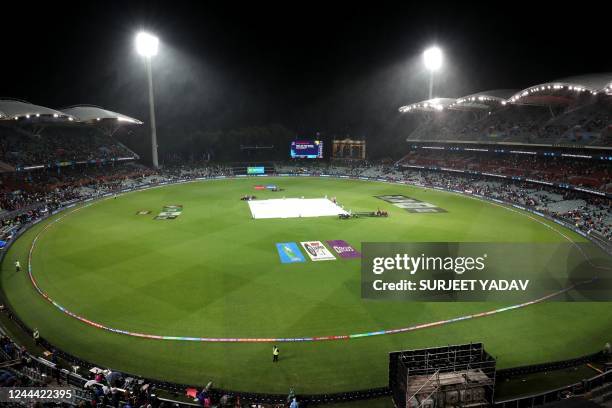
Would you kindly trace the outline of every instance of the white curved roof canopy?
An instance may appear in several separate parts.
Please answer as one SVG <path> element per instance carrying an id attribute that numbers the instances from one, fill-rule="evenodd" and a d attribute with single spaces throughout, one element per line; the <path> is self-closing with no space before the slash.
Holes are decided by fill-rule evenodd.
<path id="1" fill-rule="evenodd" d="M 61 109 L 63 112 L 77 118 L 82 122 L 93 123 L 105 120 L 114 120 L 128 124 L 136 124 L 141 125 L 143 122 L 137 119 L 115 112 L 91 105 L 77 105 Z"/>
<path id="2" fill-rule="evenodd" d="M 454 98 L 434 98 L 428 100 L 400 107 L 399 110 L 401 113 L 418 112 L 436 112 L 444 110 L 457 100 Z"/>
<path id="3" fill-rule="evenodd" d="M 15 120 L 25 118 L 27 119 L 32 118 L 38 118 L 42 116 L 48 117 L 52 117 L 56 119 L 67 119 L 72 121 L 76 118 L 63 112 L 49 108 L 29 103 L 28 102 L 14 99 L 0 99 L 0 118 L 4 120 Z"/>
<path id="4" fill-rule="evenodd" d="M 504 105 L 507 103 L 507 99 L 517 92 L 517 90 L 505 89 L 494 90 L 484 91 L 458 98 L 454 103 L 449 106 L 450 109 L 463 110 L 488 110 L 495 106 Z"/>
<path id="5" fill-rule="evenodd" d="M 573 95 L 588 94 L 595 95 L 601 92 L 612 92 L 612 73 L 602 73 L 598 74 L 593 74 L 569 77 L 529 87 L 516 93 L 509 98 L 508 102 L 515 103 L 543 103 L 548 97 L 552 103 L 556 98 L 560 99 L 564 97 L 565 99 L 569 98 Z"/>

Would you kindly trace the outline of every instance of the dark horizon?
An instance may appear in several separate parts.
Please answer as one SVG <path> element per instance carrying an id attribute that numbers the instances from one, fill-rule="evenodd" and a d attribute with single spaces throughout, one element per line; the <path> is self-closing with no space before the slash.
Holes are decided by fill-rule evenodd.
<path id="1" fill-rule="evenodd" d="M 2 73 L 5 79 L 0 95 L 28 100 L 32 103 L 55 108 L 78 104 L 97 105 L 148 121 L 146 85 L 143 65 L 133 48 L 134 34 L 144 28 L 160 37 L 160 52 L 153 62 L 160 143 L 201 132 L 280 123 L 299 136 L 322 134 L 386 139 L 401 131 L 398 106 L 427 99 L 427 74 L 421 64 L 421 53 L 428 45 L 437 44 L 444 50 L 445 65 L 436 79 L 435 96 L 457 97 L 488 89 L 520 88 L 568 76 L 612 71 L 612 56 L 604 47 L 608 29 L 596 17 L 606 15 L 605 6 L 584 4 L 569 12 L 552 4 L 521 3 L 480 5 L 382 3 L 375 8 L 361 8 L 350 3 L 330 5 L 318 4 L 307 7 L 269 4 L 231 5 L 185 1 L 157 2 L 104 2 L 45 5 L 27 8 L 12 4 L 3 6 L 9 22 L 0 28 L 4 41 Z"/>

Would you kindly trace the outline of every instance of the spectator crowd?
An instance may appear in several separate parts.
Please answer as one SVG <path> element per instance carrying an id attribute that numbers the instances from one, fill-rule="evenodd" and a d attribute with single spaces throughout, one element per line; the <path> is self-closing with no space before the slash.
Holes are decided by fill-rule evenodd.
<path id="1" fill-rule="evenodd" d="M 40 134 L 31 133 L 19 128 L 9 127 L 0 127 L 0 161 L 14 167 L 53 164 L 59 162 L 105 160 L 116 158 L 135 157 L 136 155 L 129 149 L 111 137 L 96 129 L 80 127 L 70 128 L 63 127 L 59 128 L 48 127 Z"/>
<path id="2" fill-rule="evenodd" d="M 608 146 L 612 145 L 612 115 L 611 100 L 605 98 L 597 101 L 585 101 L 553 111 L 546 106 L 531 106 L 509 105 L 476 114 L 472 111 L 450 110 L 423 115 L 418 125 L 407 138 L 411 140 L 430 140 L 497 141 L 524 143 L 570 144 Z"/>
<path id="3" fill-rule="evenodd" d="M 546 182 L 561 183 L 590 188 L 605 192 L 612 191 L 612 162 L 593 159 L 588 159 L 557 157 L 527 154 L 487 153 L 476 153 L 468 151 L 436 150 L 419 149 L 412 151 L 398 162 L 402 164 L 447 168 L 456 170 L 484 172 L 509 176 L 518 176 Z"/>

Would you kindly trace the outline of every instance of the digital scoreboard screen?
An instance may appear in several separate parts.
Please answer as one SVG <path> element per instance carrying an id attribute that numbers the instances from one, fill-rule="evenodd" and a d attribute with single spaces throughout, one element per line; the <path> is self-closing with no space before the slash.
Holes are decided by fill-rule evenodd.
<path id="1" fill-rule="evenodd" d="M 257 166 L 249 166 L 251 167 L 247 167 L 247 174 L 251 175 L 264 174 L 265 174 L 265 167 Z"/>
<path id="2" fill-rule="evenodd" d="M 296 141 L 291 141 L 291 148 L 290 152 L 291 158 L 295 158 L 318 159 L 323 158 L 323 142 L 318 140 L 300 140 Z"/>

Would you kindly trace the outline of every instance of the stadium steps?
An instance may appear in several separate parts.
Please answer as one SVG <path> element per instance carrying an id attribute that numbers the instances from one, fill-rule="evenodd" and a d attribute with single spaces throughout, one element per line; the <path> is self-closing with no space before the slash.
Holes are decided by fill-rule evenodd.
<path id="1" fill-rule="evenodd" d="M 12 367 L 17 365 L 21 363 L 21 360 L 19 359 L 14 359 L 12 360 L 4 361 L 0 363 L 0 369 L 2 369 Z"/>
<path id="2" fill-rule="evenodd" d="M 595 403 L 604 407 L 612 408 L 612 383 L 607 383 L 600 387 L 595 389 L 591 393 L 591 401 Z"/>
<path id="3" fill-rule="evenodd" d="M 595 398 L 601 397 L 610 393 L 612 393 L 612 383 L 609 383 L 595 389 L 591 392 L 592 397 Z"/>
<path id="4" fill-rule="evenodd" d="M 612 391 L 608 392 L 610 393 L 605 394 L 602 396 L 592 399 L 593 402 L 600 405 L 604 407 L 612 407 Z"/>
<path id="5" fill-rule="evenodd" d="M 585 206 L 586 202 L 583 200 L 566 200 L 548 204 L 547 207 L 550 211 L 560 213 L 565 213 L 572 210 Z"/>
<path id="6" fill-rule="evenodd" d="M 15 171 L 15 167 L 5 162 L 1 161 L 0 162 L 0 173 L 5 172 L 11 172 L 11 173 Z"/>

